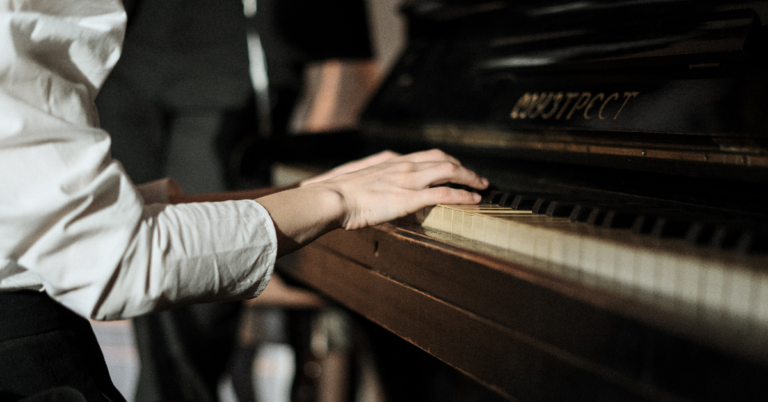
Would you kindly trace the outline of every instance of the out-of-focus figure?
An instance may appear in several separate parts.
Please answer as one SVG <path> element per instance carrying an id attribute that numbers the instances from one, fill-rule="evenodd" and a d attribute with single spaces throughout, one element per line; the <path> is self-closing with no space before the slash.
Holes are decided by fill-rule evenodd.
<path id="1" fill-rule="evenodd" d="M 174 177 L 186 192 L 192 194 L 228 190 L 228 156 L 234 143 L 256 127 L 252 85 L 250 79 L 243 3 L 239 0 L 216 1 L 204 0 L 126 0 L 129 19 L 123 55 L 98 96 L 97 103 L 102 126 L 112 135 L 112 156 L 121 161 L 134 183 L 142 183 L 165 177 Z M 234 302 L 195 305 L 135 318 L 133 322 L 140 359 L 140 372 L 136 396 L 137 401 L 163 400 L 216 401 L 218 381 L 226 368 L 233 348 L 242 303 Z"/>

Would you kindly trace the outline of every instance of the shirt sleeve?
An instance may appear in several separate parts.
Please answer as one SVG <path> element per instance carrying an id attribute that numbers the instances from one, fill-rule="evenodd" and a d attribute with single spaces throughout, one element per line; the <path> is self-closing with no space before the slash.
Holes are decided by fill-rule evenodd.
<path id="1" fill-rule="evenodd" d="M 119 319 L 186 303 L 254 297 L 262 291 L 270 277 L 278 249 L 272 220 L 262 206 L 252 200 L 178 205 L 146 204 L 119 164 L 109 156 L 110 137 L 98 127 L 98 116 L 92 102 L 105 78 L 119 57 L 125 25 L 125 14 L 119 1 L 58 0 L 54 2 L 0 0 L 0 290 L 39 289 L 79 314 L 96 319 Z"/>

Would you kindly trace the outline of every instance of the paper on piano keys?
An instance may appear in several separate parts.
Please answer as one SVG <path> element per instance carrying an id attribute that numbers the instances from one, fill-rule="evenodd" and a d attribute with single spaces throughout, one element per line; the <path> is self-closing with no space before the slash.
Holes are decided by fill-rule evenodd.
<path id="1" fill-rule="evenodd" d="M 765 256 L 742 256 L 727 252 L 716 252 L 702 248 L 695 248 L 678 239 L 659 239 L 631 234 L 630 230 L 602 228 L 572 221 L 568 218 L 551 217 L 492 205 L 437 205 L 418 212 L 416 217 L 423 227 L 444 232 L 512 252 L 528 256 L 616 284 L 656 295 L 666 300 L 675 300 L 698 308 L 742 318 L 768 326 L 768 275 L 765 271 L 768 261 Z"/>

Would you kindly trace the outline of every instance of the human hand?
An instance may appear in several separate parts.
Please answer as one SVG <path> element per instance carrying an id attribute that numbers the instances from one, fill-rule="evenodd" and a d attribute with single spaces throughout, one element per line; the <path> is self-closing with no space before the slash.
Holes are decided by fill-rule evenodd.
<path id="1" fill-rule="evenodd" d="M 389 154 L 380 155 L 384 162 L 349 172 L 331 176 L 326 180 L 307 183 L 297 188 L 272 194 L 256 200 L 267 210 L 273 221 L 278 240 L 278 255 L 283 255 L 297 249 L 327 232 L 336 228 L 357 229 L 386 222 L 406 215 L 427 206 L 440 203 L 457 204 L 474 204 L 480 201 L 480 195 L 468 191 L 446 187 L 433 187 L 450 182 L 482 190 L 488 187 L 488 181 L 462 166 L 459 161 L 439 150 L 432 150 L 400 156 Z M 368 164 L 371 160 L 364 159 L 362 163 Z"/>
<path id="2" fill-rule="evenodd" d="M 385 150 L 376 154 L 357 160 L 346 163 L 317 176 L 308 179 L 303 181 L 299 184 L 300 187 L 309 184 L 331 179 L 344 174 L 360 170 L 375 165 L 379 164 L 399 156 L 401 155 L 390 150 Z"/>
<path id="3" fill-rule="evenodd" d="M 453 204 L 474 204 L 480 201 L 480 195 L 468 191 L 446 187 L 433 187 L 450 182 L 467 186 L 480 190 L 487 188 L 488 181 L 462 166 L 458 160 L 437 149 L 400 156 L 393 153 L 376 155 L 370 160 L 362 160 L 357 162 L 370 161 L 380 157 L 384 162 L 356 170 L 350 169 L 356 165 L 349 163 L 349 173 L 340 173 L 322 181 L 315 181 L 303 185 L 324 188 L 339 193 L 344 210 L 338 224 L 343 228 L 351 230 L 383 223 L 406 215 L 427 206 L 440 203 Z"/>

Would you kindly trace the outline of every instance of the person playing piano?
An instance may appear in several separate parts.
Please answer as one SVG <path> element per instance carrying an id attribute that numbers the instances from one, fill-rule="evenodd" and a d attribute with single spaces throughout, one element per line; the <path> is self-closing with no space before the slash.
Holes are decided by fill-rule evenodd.
<path id="1" fill-rule="evenodd" d="M 435 186 L 449 182 L 485 189 L 489 183 L 438 149 L 407 155 L 383 153 L 343 166 L 293 188 L 271 193 L 258 191 L 219 195 L 210 199 L 239 198 L 231 201 L 198 202 L 163 182 L 141 189 L 133 185 L 118 162 L 109 156 L 110 138 L 100 127 L 93 100 L 110 69 L 119 58 L 126 17 L 119 0 L 89 2 L 70 0 L 49 3 L 0 1 L 0 210 L 0 400 L 19 400 L 41 392 L 57 393 L 67 400 L 123 400 L 110 381 L 100 350 L 86 317 L 101 320 L 122 319 L 185 304 L 256 297 L 268 283 L 275 259 L 304 245 L 328 231 L 339 228 L 352 230 L 389 221 L 435 203 L 478 203 L 480 196 L 469 191 Z"/>

